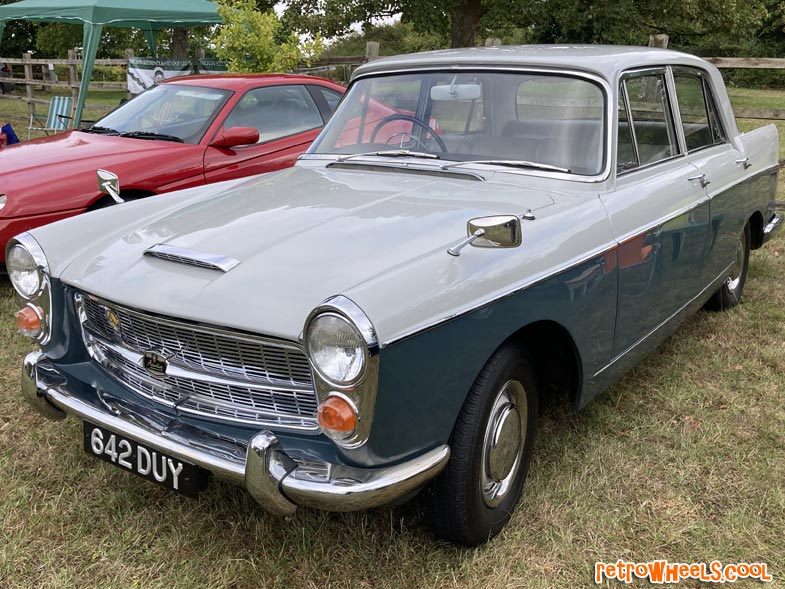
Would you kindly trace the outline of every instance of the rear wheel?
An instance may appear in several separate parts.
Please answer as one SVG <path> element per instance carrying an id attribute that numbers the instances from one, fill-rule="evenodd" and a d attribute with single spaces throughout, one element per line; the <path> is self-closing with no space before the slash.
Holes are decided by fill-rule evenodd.
<path id="1" fill-rule="evenodd" d="M 438 536 L 462 545 L 477 546 L 496 536 L 509 520 L 520 498 L 530 459 L 536 430 L 538 407 L 537 387 L 526 350 L 518 345 L 508 345 L 498 350 L 486 364 L 472 386 L 461 410 L 450 439 L 451 456 L 446 468 L 432 484 L 425 495 L 431 527 Z"/>
<path id="2" fill-rule="evenodd" d="M 723 310 L 734 306 L 740 303 L 747 276 L 751 246 L 751 233 L 749 223 L 744 229 L 740 237 L 737 248 L 736 257 L 730 269 L 726 280 L 705 305 L 708 310 Z"/>

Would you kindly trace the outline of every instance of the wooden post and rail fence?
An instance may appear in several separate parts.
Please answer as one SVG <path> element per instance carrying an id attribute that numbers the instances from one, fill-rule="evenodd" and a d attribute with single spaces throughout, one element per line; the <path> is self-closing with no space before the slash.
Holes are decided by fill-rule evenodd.
<path id="1" fill-rule="evenodd" d="M 52 89 L 62 88 L 69 90 L 75 105 L 80 85 L 79 73 L 82 63 L 74 51 L 69 51 L 69 57 L 65 59 L 38 59 L 27 53 L 21 58 L 0 58 L 0 62 L 8 65 L 12 72 L 12 78 L 0 78 L 0 82 L 17 84 L 16 93 L 0 94 L 0 100 L 16 100 L 26 102 L 28 107 L 28 115 L 36 112 L 36 105 L 49 105 L 49 99 L 35 98 L 35 88 Z M 321 75 L 337 70 L 346 81 L 354 68 L 379 57 L 379 44 L 375 42 L 368 42 L 365 56 L 333 56 L 316 60 L 311 67 L 302 67 L 299 72 Z M 749 58 L 707 57 L 703 59 L 722 69 L 766 69 L 785 70 L 785 58 Z M 754 109 L 734 106 L 734 112 L 737 118 L 776 120 L 785 120 L 785 108 Z M 108 89 L 123 90 L 127 88 L 126 81 L 90 81 L 89 89 Z M 118 66 L 127 68 L 128 59 L 96 59 L 95 66 Z M 52 75 L 54 66 L 67 66 L 68 79 L 61 80 Z M 660 46 L 668 44 L 665 36 L 653 35 L 649 45 Z M 107 111 L 110 107 L 103 105 L 85 104 L 85 111 Z M 499 45 L 499 39 L 487 39 L 486 46 Z M 24 71 L 22 77 L 14 76 L 20 70 Z M 129 49 L 126 54 L 133 57 L 133 52 Z M 2 106 L 0 106 L 0 118 L 2 118 Z M 20 93 L 20 86 L 25 88 Z M 59 67 L 61 74 L 64 68 Z"/>

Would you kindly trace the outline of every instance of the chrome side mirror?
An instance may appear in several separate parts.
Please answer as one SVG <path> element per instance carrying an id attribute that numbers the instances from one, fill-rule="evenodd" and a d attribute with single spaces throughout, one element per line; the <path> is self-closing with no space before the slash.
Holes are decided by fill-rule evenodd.
<path id="1" fill-rule="evenodd" d="M 521 218 L 515 215 L 497 215 L 493 216 L 476 218 L 469 221 L 467 225 L 468 237 L 446 251 L 449 255 L 458 256 L 463 248 L 468 245 L 486 248 L 507 248 L 518 247 L 521 243 Z"/>
<path id="2" fill-rule="evenodd" d="M 96 176 L 99 190 L 104 193 L 109 195 L 118 204 L 125 202 L 120 196 L 120 185 L 118 176 L 115 174 L 106 170 L 98 169 Z"/>
<path id="3" fill-rule="evenodd" d="M 521 222 L 519 217 L 514 215 L 496 215 L 498 216 L 482 217 L 473 219 L 468 222 L 468 232 L 471 236 L 481 229 L 484 233 L 470 244 L 476 247 L 495 248 L 507 248 L 518 247 L 521 243 Z"/>

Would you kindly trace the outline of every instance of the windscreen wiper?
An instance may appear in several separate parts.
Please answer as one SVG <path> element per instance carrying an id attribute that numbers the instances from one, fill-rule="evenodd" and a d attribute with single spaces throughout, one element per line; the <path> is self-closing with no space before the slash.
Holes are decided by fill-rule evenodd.
<path id="1" fill-rule="evenodd" d="M 440 169 L 444 170 L 449 168 L 467 165 L 493 165 L 527 169 L 533 169 L 566 173 L 572 173 L 570 169 L 556 166 L 523 160 L 498 160 L 474 160 L 450 162 L 441 165 Z"/>
<path id="2" fill-rule="evenodd" d="M 169 141 L 181 143 L 185 143 L 183 139 L 179 137 L 171 135 L 158 133 L 147 131 L 134 131 L 130 132 L 119 133 L 121 137 L 127 137 L 143 139 L 158 140 Z"/>
<path id="3" fill-rule="evenodd" d="M 110 128 L 97 125 L 95 125 L 82 129 L 78 129 L 82 132 L 101 134 L 117 135 L 121 134 L 117 130 Z"/>
<path id="4" fill-rule="evenodd" d="M 429 159 L 440 159 L 440 157 L 436 154 L 424 152 L 413 151 L 402 149 L 397 149 L 395 150 L 387 150 L 345 155 L 340 157 L 336 161 L 339 163 L 358 158 L 371 156 L 390 157 L 407 157 Z"/>

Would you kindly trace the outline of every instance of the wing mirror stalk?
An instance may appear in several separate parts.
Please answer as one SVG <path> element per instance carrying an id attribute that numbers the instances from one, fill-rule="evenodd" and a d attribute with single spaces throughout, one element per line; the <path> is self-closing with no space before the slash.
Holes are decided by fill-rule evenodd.
<path id="1" fill-rule="evenodd" d="M 118 176 L 110 171 L 99 169 L 97 172 L 97 181 L 99 190 L 104 193 L 109 195 L 116 203 L 120 204 L 126 201 L 120 196 L 120 185 Z"/>

